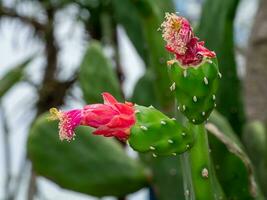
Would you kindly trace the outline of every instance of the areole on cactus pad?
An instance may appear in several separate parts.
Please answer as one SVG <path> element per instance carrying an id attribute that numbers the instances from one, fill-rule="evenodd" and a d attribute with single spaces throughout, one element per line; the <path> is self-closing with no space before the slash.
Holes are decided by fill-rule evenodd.
<path id="1" fill-rule="evenodd" d="M 167 62 L 169 69 L 169 73 L 170 77 L 173 82 L 169 89 L 174 92 L 178 101 L 178 105 L 177 109 L 181 111 L 193 124 L 199 124 L 204 122 L 209 116 L 214 107 L 216 107 L 216 93 L 218 86 L 218 80 L 221 76 L 219 71 L 215 53 L 204 47 L 204 42 L 201 41 L 195 36 L 189 23 L 185 18 L 172 14 L 166 13 L 165 20 L 161 25 L 163 38 L 166 42 L 166 49 L 175 55 L 174 59 Z"/>
<path id="2" fill-rule="evenodd" d="M 93 104 L 85 106 L 83 109 L 76 109 L 64 112 L 54 108 L 50 109 L 52 115 L 49 119 L 59 119 L 59 135 L 61 140 L 65 139 L 69 141 L 75 136 L 74 131 L 76 127 L 82 125 L 96 128 L 93 134 L 109 137 L 113 136 L 124 141 L 128 140 L 131 147 L 135 150 L 141 152 L 151 152 L 154 157 L 161 155 L 175 155 L 183 152 L 191 148 L 194 141 L 193 135 L 184 127 L 174 119 L 171 119 L 151 106 L 147 107 L 135 105 L 129 102 L 121 103 L 116 100 L 113 96 L 108 93 L 103 93 L 104 104 Z"/>

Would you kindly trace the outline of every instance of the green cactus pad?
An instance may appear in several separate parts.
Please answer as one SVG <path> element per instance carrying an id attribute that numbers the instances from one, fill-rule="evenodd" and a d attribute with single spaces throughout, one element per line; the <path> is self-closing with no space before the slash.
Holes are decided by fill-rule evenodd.
<path id="1" fill-rule="evenodd" d="M 108 138 L 92 135 L 92 129 L 84 126 L 76 129 L 75 131 L 77 135 L 75 140 L 70 143 L 65 141 L 60 141 L 58 137 L 58 122 L 47 120 L 48 115 L 44 114 L 35 121 L 30 131 L 27 146 L 27 153 L 33 164 L 33 168 L 37 174 L 45 177 L 56 183 L 63 188 L 98 197 L 109 196 L 115 196 L 120 197 L 146 187 L 147 181 L 150 177 L 150 173 L 144 165 L 137 160 L 130 158 L 125 152 L 122 146 L 117 141 L 112 138 Z"/>
<path id="2" fill-rule="evenodd" d="M 218 81 L 221 76 L 220 72 L 219 72 L 216 59 L 206 59 L 198 66 L 184 68 L 180 66 L 178 62 L 173 63 L 169 68 L 169 73 L 171 78 L 173 82 L 169 89 L 174 92 L 178 101 L 178 109 L 194 124 L 199 124 L 205 121 L 209 116 L 214 107 L 216 107 L 216 93 L 218 86 Z"/>
<path id="3" fill-rule="evenodd" d="M 137 122 L 131 129 L 131 134 L 129 138 L 129 143 L 131 147 L 135 150 L 139 152 L 151 152 L 154 157 L 161 155 L 175 155 L 186 151 L 192 147 L 194 140 L 193 135 L 184 127 L 178 123 L 175 119 L 171 119 L 156 109 L 152 107 L 148 107 L 140 106 L 136 105 L 136 118 Z"/>

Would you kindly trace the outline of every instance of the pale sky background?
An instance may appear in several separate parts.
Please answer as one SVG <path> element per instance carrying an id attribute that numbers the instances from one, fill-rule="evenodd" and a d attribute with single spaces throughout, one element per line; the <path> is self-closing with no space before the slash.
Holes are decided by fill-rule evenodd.
<path id="1" fill-rule="evenodd" d="M 8 121 L 10 132 L 11 162 L 12 166 L 11 170 L 13 179 L 16 178 L 21 165 L 21 162 L 25 155 L 25 146 L 29 124 L 34 116 L 34 103 L 36 99 L 35 93 L 33 87 L 26 83 L 22 83 L 13 87 L 3 99 L 3 104 Z M 36 83 L 40 81 L 43 60 L 41 54 L 43 50 L 41 44 L 32 39 L 31 30 L 12 20 L 7 19 L 1 22 L 0 29 L 0 77 L 12 67 L 34 53 L 39 53 L 39 55 L 27 69 L 30 80 Z M 75 7 L 71 7 L 58 14 L 57 19 L 56 37 L 57 37 L 62 50 L 60 53 L 60 64 L 62 68 L 58 76 L 62 79 L 68 78 L 79 65 L 85 50 L 84 38 L 82 24 L 73 21 L 73 16 L 77 11 Z M 119 42 L 122 66 L 128 66 L 123 70 L 126 76 L 126 80 L 123 88 L 127 96 L 131 95 L 135 82 L 144 74 L 144 64 L 138 55 L 121 27 L 118 27 L 120 37 Z M 246 43 L 257 6 L 257 1 L 242 0 L 237 14 L 237 18 L 235 24 L 235 35 L 236 43 L 242 47 L 246 47 Z M 95 198 L 91 198 L 86 195 L 79 194 L 59 188 L 57 185 L 43 178 L 38 178 L 38 185 L 40 189 L 41 199 L 58 200 L 58 199 L 71 200 L 95 200 Z M 176 4 L 180 13 L 188 17 L 194 21 L 197 20 L 201 12 L 201 6 L 198 4 L 199 0 L 175 0 Z M 1 142 L 0 146 L 0 199 L 2 199 L 4 193 L 3 189 L 5 177 L 4 159 L 3 150 L 3 144 Z M 81 98 L 81 91 L 76 87 L 73 92 L 77 98 L 69 100 L 64 108 L 71 108 L 83 106 L 83 101 L 76 101 Z M 129 196 L 128 200 L 147 200 L 148 191 L 145 189 Z M 28 183 L 28 174 L 24 174 L 24 186 L 20 188 L 19 200 L 25 200 L 26 187 Z M 37 11 L 31 6 L 26 6 L 20 9 L 25 13 L 30 14 Z M 3 128 L 0 119 L 0 142 L 3 141 Z M 245 61 L 241 57 L 237 57 L 239 63 L 242 67 Z M 244 73 L 244 68 L 240 67 L 239 71 L 242 76 Z M 111 200 L 114 198 L 102 198 L 105 200 Z M 13 3 L 9 0 L 5 0 L 6 3 Z M 111 54 L 107 49 L 106 53 Z M 135 154 L 130 151 L 131 155 Z"/>

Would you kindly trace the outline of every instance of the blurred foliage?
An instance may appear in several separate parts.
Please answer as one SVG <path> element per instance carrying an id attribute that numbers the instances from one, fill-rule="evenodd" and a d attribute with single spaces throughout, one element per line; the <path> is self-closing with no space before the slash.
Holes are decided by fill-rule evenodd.
<path id="1" fill-rule="evenodd" d="M 158 102 L 154 99 L 156 99 L 156 96 L 153 85 L 153 74 L 148 71 L 150 70 L 147 70 L 147 71 L 138 81 L 135 86 L 132 97 L 132 101 L 137 103 L 141 105 L 148 106 L 152 105 L 156 107 L 159 107 Z"/>
<path id="2" fill-rule="evenodd" d="M 76 132 L 78 136 L 75 141 L 70 143 L 60 141 L 58 137 L 58 123 L 54 121 L 48 121 L 47 115 L 41 115 L 36 121 L 31 128 L 28 143 L 28 154 L 32 161 L 34 170 L 39 174 L 52 180 L 64 188 L 100 197 L 105 196 L 121 196 L 135 191 L 147 185 L 148 175 L 144 166 L 139 162 L 127 156 L 122 147 L 118 142 L 111 138 L 98 137 L 91 134 L 92 130 L 86 127 L 79 127 Z"/>
<path id="3" fill-rule="evenodd" d="M 219 66 L 222 76 L 220 87 L 219 87 L 217 97 L 218 111 L 222 113 L 229 121 L 233 128 L 236 133 L 240 136 L 242 132 L 242 127 L 244 123 L 245 119 L 242 95 L 242 90 L 241 83 L 238 77 L 237 72 L 237 68 L 235 60 L 234 49 L 233 25 L 236 11 L 239 1 L 240 0 L 206 0 L 205 4 L 204 4 L 201 18 L 198 30 L 198 36 L 206 43 L 207 47 L 216 52 L 218 58 Z"/>
<path id="4" fill-rule="evenodd" d="M 157 200 L 173 200 L 182 199 L 184 198 L 184 194 L 182 178 L 182 172 L 181 167 L 179 164 L 180 158 L 176 156 L 170 156 L 154 158 L 151 155 L 147 154 L 140 154 L 141 158 L 143 162 L 150 166 L 153 173 L 152 187 L 153 187 Z"/>
<path id="5" fill-rule="evenodd" d="M 247 167 L 243 161 L 239 157 L 228 150 L 225 145 L 211 134 L 210 133 L 209 137 L 211 153 L 213 160 L 217 176 L 228 199 L 234 199 L 238 200 L 247 199 L 254 199 L 250 191 L 253 190 L 251 183 L 248 176 L 253 176 L 253 172 L 246 168 Z M 234 132 L 231 126 L 228 122 L 222 115 L 215 111 L 214 111 L 210 118 L 210 122 L 217 126 L 220 131 L 228 138 L 232 141 L 233 145 L 237 145 L 241 149 L 242 153 L 246 158 L 244 159 L 249 159 L 246 154 L 243 146 L 241 142 Z M 260 195 L 256 199 L 262 199 Z"/>
<path id="6" fill-rule="evenodd" d="M 24 76 L 25 78 L 24 70 L 32 60 L 32 56 L 31 58 L 28 58 L 24 61 L 16 66 L 11 68 L 8 72 L 1 77 L 0 82 L 0 99 L 17 83 L 23 79 Z"/>
<path id="7" fill-rule="evenodd" d="M 267 184 L 267 136 L 267 130 L 264 123 L 263 123 L 259 121 L 253 121 L 249 123 L 244 127 L 244 132 L 242 136 L 243 141 L 249 155 L 255 166 L 255 172 L 257 176 L 261 189 L 265 196 L 267 196 L 267 192 L 266 188 Z"/>
<path id="8" fill-rule="evenodd" d="M 112 0 L 112 4 L 114 7 L 114 12 L 117 23 L 123 26 L 128 36 L 132 42 L 137 51 L 144 61 L 147 63 L 147 58 L 146 54 L 147 54 L 145 46 L 145 41 L 143 28 L 141 22 L 141 17 L 139 16 L 137 8 L 133 7 L 131 0 Z M 130 15 L 129 11 L 131 11 Z"/>
<path id="9" fill-rule="evenodd" d="M 105 56 L 100 43 L 96 41 L 92 41 L 85 54 L 82 62 L 80 67 L 79 78 L 80 84 L 86 103 L 93 103 L 102 102 L 102 98 L 100 94 L 103 92 L 108 92 L 110 93 L 119 100 L 122 101 L 122 96 L 118 79 L 112 67 L 111 61 Z"/>

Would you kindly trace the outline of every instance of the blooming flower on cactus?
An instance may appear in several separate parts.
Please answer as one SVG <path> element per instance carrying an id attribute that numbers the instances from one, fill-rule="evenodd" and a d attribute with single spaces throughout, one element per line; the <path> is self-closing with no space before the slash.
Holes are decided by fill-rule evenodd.
<path id="1" fill-rule="evenodd" d="M 200 41 L 199 42 L 199 38 L 195 37 L 191 26 L 189 22 L 184 18 L 175 14 L 166 13 L 165 17 L 165 21 L 161 24 L 163 38 L 166 42 L 166 49 L 170 52 L 175 54 L 177 60 L 184 66 L 193 66 L 197 65 L 201 63 L 204 57 L 212 58 L 217 55 L 212 51 L 211 51 L 204 47 L 204 42 Z"/>
<path id="2" fill-rule="evenodd" d="M 89 126 L 95 128 L 92 134 L 101 135 L 106 137 L 110 137 L 114 136 L 121 140 L 125 140 L 128 139 L 130 133 L 130 129 L 135 123 L 135 114 L 134 105 L 129 102 L 121 103 L 116 100 L 111 94 L 107 93 L 103 93 L 104 104 L 95 104 L 87 105 L 82 109 L 78 109 L 67 111 L 59 111 L 55 108 L 51 108 L 50 112 L 52 116 L 49 118 L 54 120 L 59 119 L 59 135 L 61 140 L 65 139 L 69 141 L 75 136 L 74 131 L 76 127 L 80 125 Z"/>

